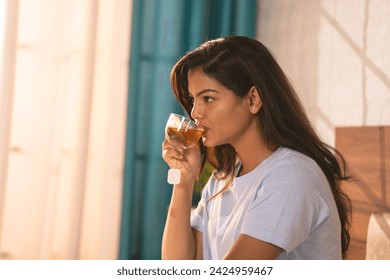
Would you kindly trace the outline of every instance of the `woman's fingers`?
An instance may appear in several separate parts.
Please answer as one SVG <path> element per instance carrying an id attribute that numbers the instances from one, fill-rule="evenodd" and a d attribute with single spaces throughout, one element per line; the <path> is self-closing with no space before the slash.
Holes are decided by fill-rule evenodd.
<path id="1" fill-rule="evenodd" d="M 184 151 L 186 150 L 176 147 L 170 143 L 166 140 L 164 140 L 162 146 L 162 156 L 165 161 L 170 162 L 172 159 L 176 159 L 180 160 L 184 158 Z"/>
<path id="2" fill-rule="evenodd" d="M 183 152 L 184 151 L 184 147 L 183 147 L 179 145 L 175 145 L 168 141 L 169 140 L 164 140 L 162 144 L 163 151 L 165 149 L 172 149 L 176 150 L 180 152 Z"/>
<path id="3" fill-rule="evenodd" d="M 173 143 L 169 142 L 168 140 L 164 140 L 162 144 L 162 156 L 163 158 L 170 168 L 180 169 L 182 174 L 187 178 L 195 178 L 199 169 L 200 163 L 200 153 L 199 146 L 195 146 L 189 149 L 186 149 L 181 146 L 178 146 Z"/>

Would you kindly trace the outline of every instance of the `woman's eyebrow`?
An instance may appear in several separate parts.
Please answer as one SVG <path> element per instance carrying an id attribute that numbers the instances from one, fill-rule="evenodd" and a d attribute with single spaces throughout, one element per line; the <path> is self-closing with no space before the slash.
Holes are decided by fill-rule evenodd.
<path id="1" fill-rule="evenodd" d="M 189 91 L 188 94 L 192 97 L 197 97 L 209 92 L 214 92 L 219 94 L 219 92 L 213 89 L 206 88 L 195 94 L 195 96 L 193 96 Z"/>

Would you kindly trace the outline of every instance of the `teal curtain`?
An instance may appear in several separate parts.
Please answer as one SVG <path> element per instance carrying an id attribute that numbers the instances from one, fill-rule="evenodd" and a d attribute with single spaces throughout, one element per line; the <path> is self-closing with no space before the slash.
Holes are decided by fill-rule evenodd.
<path id="1" fill-rule="evenodd" d="M 164 129 L 166 120 L 171 112 L 184 113 L 174 98 L 170 87 L 169 76 L 170 70 L 176 61 L 186 52 L 206 40 L 228 35 L 238 35 L 255 36 L 256 9 L 256 0 L 133 0 L 132 30 L 129 85 L 126 148 L 122 215 L 119 259 L 160 259 L 161 240 L 172 189 L 166 182 L 168 167 L 161 157 L 161 144 L 164 138 Z"/>

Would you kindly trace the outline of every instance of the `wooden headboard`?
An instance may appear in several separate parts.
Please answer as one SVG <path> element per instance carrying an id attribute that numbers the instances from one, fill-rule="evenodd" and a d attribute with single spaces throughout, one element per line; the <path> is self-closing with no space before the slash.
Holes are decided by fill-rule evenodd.
<path id="1" fill-rule="evenodd" d="M 373 213 L 390 211 L 390 126 L 366 126 L 364 127 L 340 127 L 336 128 L 336 148 L 342 153 L 346 160 L 351 174 L 355 177 L 356 181 L 344 184 L 344 188 L 351 199 L 353 204 L 353 214 L 350 250 L 348 255 L 348 259 L 365 259 L 367 232 L 370 215 Z"/>

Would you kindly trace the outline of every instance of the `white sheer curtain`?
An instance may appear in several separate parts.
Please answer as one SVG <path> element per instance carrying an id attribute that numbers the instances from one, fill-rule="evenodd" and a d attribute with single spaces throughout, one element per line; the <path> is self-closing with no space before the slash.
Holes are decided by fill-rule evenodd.
<path id="1" fill-rule="evenodd" d="M 0 250 L 2 259 L 116 259 L 118 250 L 124 153 L 131 8 L 132 0 L 6 0 L 5 26 L 2 73 L 0 78 Z"/>

